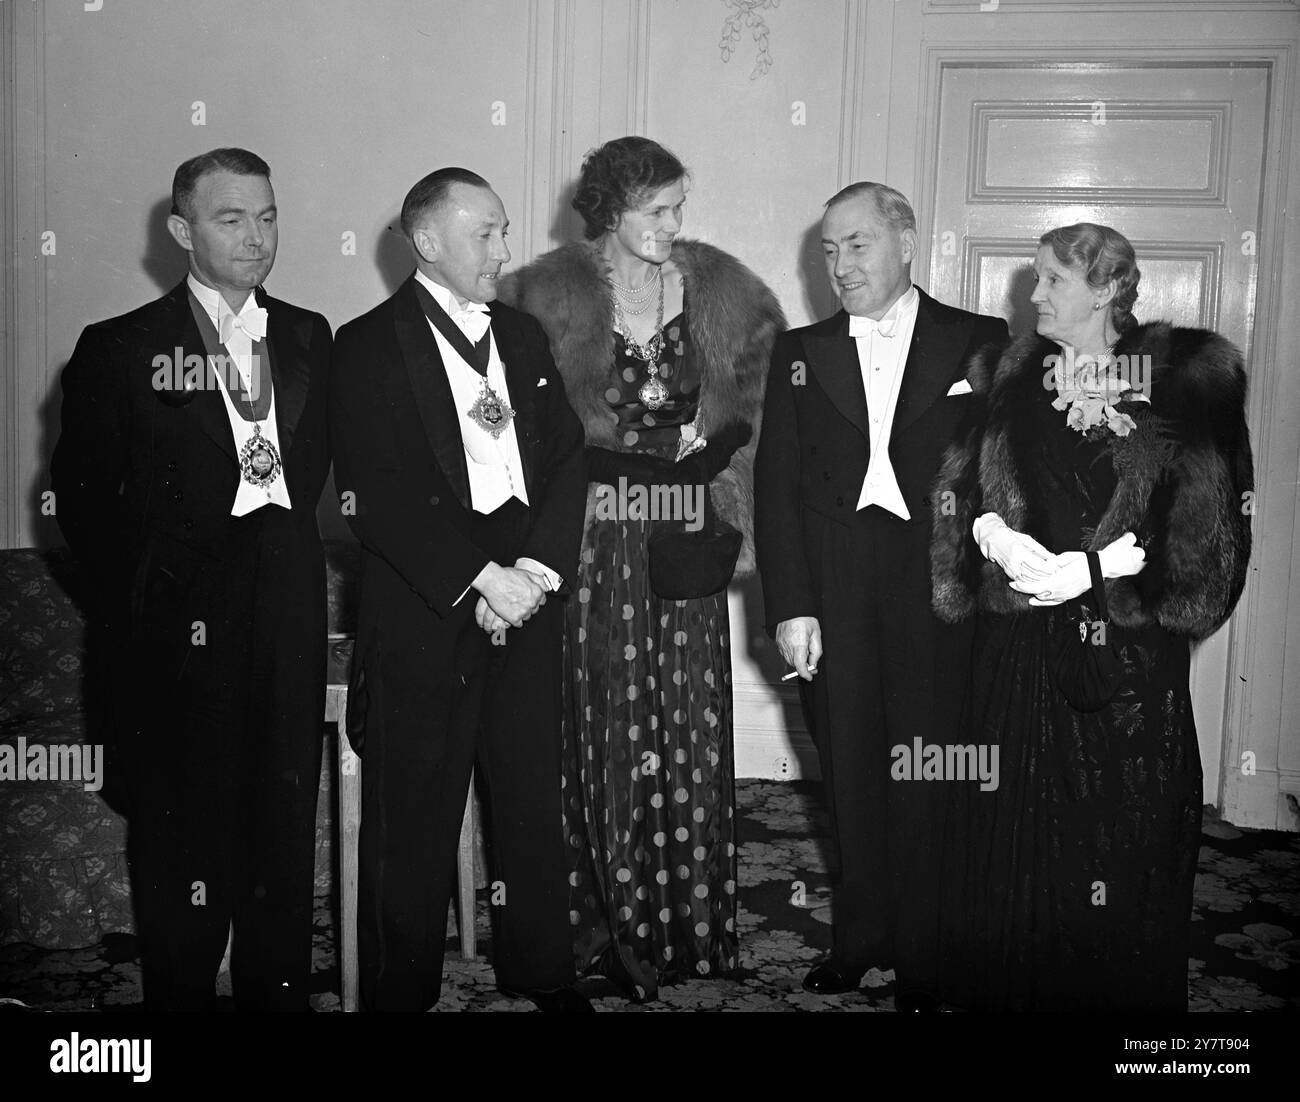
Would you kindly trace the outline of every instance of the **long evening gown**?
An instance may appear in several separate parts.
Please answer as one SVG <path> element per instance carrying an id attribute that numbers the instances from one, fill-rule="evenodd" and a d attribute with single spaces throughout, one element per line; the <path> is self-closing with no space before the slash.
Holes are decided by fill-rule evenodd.
<path id="1" fill-rule="evenodd" d="M 1109 624 L 1110 639 L 1121 646 L 1125 673 L 1118 697 L 1095 713 L 1077 712 L 1055 688 L 1046 666 L 1049 636 L 1078 620 L 1087 595 L 1052 609 L 1033 609 L 1016 615 L 978 614 L 968 741 L 999 746 L 999 787 L 984 793 L 975 785 L 955 785 L 946 830 L 945 869 L 949 890 L 944 909 L 944 998 L 962 1008 L 1019 1010 L 1185 1010 L 1190 913 L 1201 822 L 1202 774 L 1189 689 L 1189 642 L 1155 625 L 1128 631 Z M 1051 551 L 1077 550 L 1094 530 L 1117 485 L 1108 440 L 1090 441 L 1066 426 L 1064 414 L 1051 408 L 1052 392 L 1044 391 L 1019 469 L 1040 483 L 1027 499 L 1049 503 L 1025 528 Z"/>
<path id="2" fill-rule="evenodd" d="M 737 951 L 731 676 L 727 592 L 692 600 L 661 600 L 650 589 L 647 551 L 648 519 L 603 519 L 598 515 L 585 530 L 574 598 L 570 600 L 565 644 L 564 759 L 564 825 L 571 858 L 570 906 L 579 974 L 607 976 L 637 1000 L 654 998 L 659 984 L 690 976 L 715 976 L 735 968 Z M 605 399 L 618 416 L 620 443 L 627 449 L 675 459 L 681 426 L 694 421 L 701 383 L 693 362 L 684 313 L 667 322 L 658 371 L 670 394 L 666 403 L 653 412 L 637 396 L 648 369 L 617 336 Z"/>

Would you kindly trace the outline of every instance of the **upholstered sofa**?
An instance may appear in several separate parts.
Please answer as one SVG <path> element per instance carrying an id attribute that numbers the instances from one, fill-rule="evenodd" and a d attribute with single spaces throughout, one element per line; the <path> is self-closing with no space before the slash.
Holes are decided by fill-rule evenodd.
<path id="1" fill-rule="evenodd" d="M 106 934 L 132 931 L 125 822 L 106 800 L 104 791 L 88 791 L 80 779 L 0 780 L 0 945 L 25 942 L 44 948 L 76 948 L 97 944 Z M 86 605 L 85 580 L 67 550 L 0 550 L 0 745 L 30 747 L 96 743 L 94 726 L 101 714 L 94 678 L 86 676 L 87 621 L 81 610 Z M 326 545 L 330 580 L 331 680 L 345 680 L 351 649 L 352 608 L 357 556 L 355 544 L 329 540 Z M 334 875 L 335 750 L 332 737 L 326 738 L 318 804 L 315 884 L 318 895 L 331 893 Z"/>

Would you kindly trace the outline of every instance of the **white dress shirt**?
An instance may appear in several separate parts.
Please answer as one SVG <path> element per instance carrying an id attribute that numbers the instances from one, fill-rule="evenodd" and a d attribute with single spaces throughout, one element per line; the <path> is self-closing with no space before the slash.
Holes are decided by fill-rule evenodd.
<path id="1" fill-rule="evenodd" d="M 481 391 L 483 376 L 458 353 L 432 322 L 428 322 L 437 344 L 458 413 L 468 475 L 471 504 L 475 511 L 488 515 L 515 496 L 525 505 L 529 505 L 514 418 L 497 438 L 468 416 Z M 451 291 L 417 270 L 415 277 L 472 343 L 477 343 L 485 331 L 490 332 L 490 318 L 485 304 L 473 303 L 463 309 Z M 488 384 L 505 404 L 511 404 L 503 363 L 492 334 L 487 372 Z M 560 575 L 536 560 L 520 558 L 515 565 L 543 575 L 552 591 L 558 590 L 561 583 Z"/>
<path id="2" fill-rule="evenodd" d="M 231 509 L 231 516 L 243 516 L 269 504 L 292 508 L 284 474 L 282 469 L 275 480 L 265 487 L 255 486 L 239 475 L 237 493 Z M 200 283 L 191 272 L 187 279 L 189 288 L 205 311 L 219 336 L 222 331 L 222 323 L 229 314 L 241 319 L 260 309 L 252 292 L 236 315 L 219 291 Z M 226 322 L 230 333 L 224 344 L 239 373 L 246 392 L 252 395 L 257 382 L 252 368 L 254 338 L 242 328 Z M 224 402 L 233 436 L 237 456 L 253 434 L 254 422 L 245 420 L 237 410 L 225 386 L 218 383 L 217 388 Z M 256 424 L 263 438 L 270 442 L 283 460 L 278 432 L 274 388 L 266 417 Z M 269 385 L 271 376 L 268 370 L 262 377 Z"/>
<path id="3" fill-rule="evenodd" d="M 906 520 L 911 519 L 888 454 L 892 427 L 916 320 L 920 296 L 913 285 L 893 303 L 878 322 L 865 317 L 850 316 L 850 334 L 855 340 L 866 397 L 870 427 L 870 459 L 857 507 L 858 511 L 874 504 Z"/>

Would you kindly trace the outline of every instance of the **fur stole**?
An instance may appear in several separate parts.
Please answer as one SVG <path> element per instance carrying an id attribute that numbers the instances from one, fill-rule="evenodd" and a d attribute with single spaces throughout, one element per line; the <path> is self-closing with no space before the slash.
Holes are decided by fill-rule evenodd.
<path id="1" fill-rule="evenodd" d="M 1113 437 L 1109 446 L 1118 485 L 1084 550 L 1098 550 L 1130 530 L 1137 534 L 1147 553 L 1147 567 L 1137 576 L 1106 581 L 1111 617 L 1117 625 L 1131 627 L 1155 622 L 1173 632 L 1199 640 L 1226 621 L 1242 592 L 1251 548 L 1253 465 L 1245 414 L 1246 379 L 1241 354 L 1230 342 L 1211 332 L 1157 323 L 1137 326 L 1121 337 L 1114 354 L 1139 358 L 1148 371 L 1150 404 L 1126 404 L 1138 427 L 1126 437 Z M 976 397 L 969 428 L 948 450 L 935 482 L 932 555 L 933 608 L 944 621 L 957 622 L 978 607 L 1001 613 L 1029 610 L 1028 597 L 1012 590 L 999 566 L 984 561 L 970 533 L 974 517 L 996 511 L 1008 526 L 1040 538 L 1034 527 L 1044 508 L 1033 464 L 1039 449 L 1031 403 L 1042 401 L 1049 356 L 1060 353 L 1055 343 L 1030 335 L 1001 350 L 987 349 L 973 360 L 968 375 Z"/>
<path id="2" fill-rule="evenodd" d="M 710 497 L 719 517 L 743 532 L 744 542 L 736 573 L 739 578 L 754 571 L 752 462 L 757 439 L 762 396 L 772 344 L 786 325 L 779 304 L 765 284 L 738 260 L 713 246 L 697 241 L 677 240 L 670 255 L 682 274 L 687 297 L 688 334 L 701 377 L 700 403 L 705 436 L 715 433 L 729 423 L 745 420 L 753 427 L 754 438 L 734 455 L 729 466 L 710 484 Z M 588 444 L 615 450 L 627 450 L 615 434 L 617 417 L 604 398 L 615 353 L 612 292 L 605 279 L 607 264 L 589 243 L 564 245 L 542 256 L 501 282 L 500 299 L 536 317 L 545 329 L 570 402 L 583 424 Z M 595 486 L 588 494 L 588 524 L 594 515 Z"/>

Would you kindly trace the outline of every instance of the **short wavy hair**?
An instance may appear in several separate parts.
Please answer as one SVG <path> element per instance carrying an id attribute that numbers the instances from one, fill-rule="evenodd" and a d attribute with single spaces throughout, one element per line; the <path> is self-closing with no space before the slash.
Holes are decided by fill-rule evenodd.
<path id="1" fill-rule="evenodd" d="M 896 231 L 916 230 L 915 212 L 906 197 L 899 191 L 887 185 L 870 181 L 859 181 L 846 186 L 825 202 L 824 209 L 828 210 L 838 203 L 855 198 L 866 198 L 871 200 L 878 216 Z"/>
<path id="2" fill-rule="evenodd" d="M 583 218 L 585 239 L 594 240 L 615 226 L 624 212 L 637 206 L 655 192 L 688 176 L 687 169 L 677 157 L 657 142 L 644 137 L 628 136 L 609 141 L 588 153 L 584 159 L 572 206 Z"/>
<path id="3" fill-rule="evenodd" d="M 176 169 L 173 180 L 171 213 L 192 222 L 196 216 L 194 196 L 199 180 L 211 172 L 228 171 L 237 175 L 270 177 L 270 169 L 266 161 L 250 151 L 236 147 L 222 147 L 203 153 L 184 162 Z"/>
<path id="4" fill-rule="evenodd" d="M 453 186 L 457 184 L 490 189 L 490 184 L 486 179 L 470 170 L 454 166 L 437 169 L 419 180 L 408 192 L 404 199 L 400 216 L 400 223 L 403 233 L 412 240 L 414 233 L 439 206 L 446 201 Z"/>
<path id="5" fill-rule="evenodd" d="M 1131 311 L 1138 297 L 1138 286 L 1141 275 L 1132 245 L 1125 236 L 1108 226 L 1084 222 L 1052 229 L 1040 237 L 1039 244 L 1051 247 L 1054 255 L 1061 264 L 1082 274 L 1090 287 L 1101 289 L 1113 279 L 1117 282 L 1117 290 L 1111 304 L 1113 323 L 1117 331 L 1123 332 L 1138 324 Z"/>

